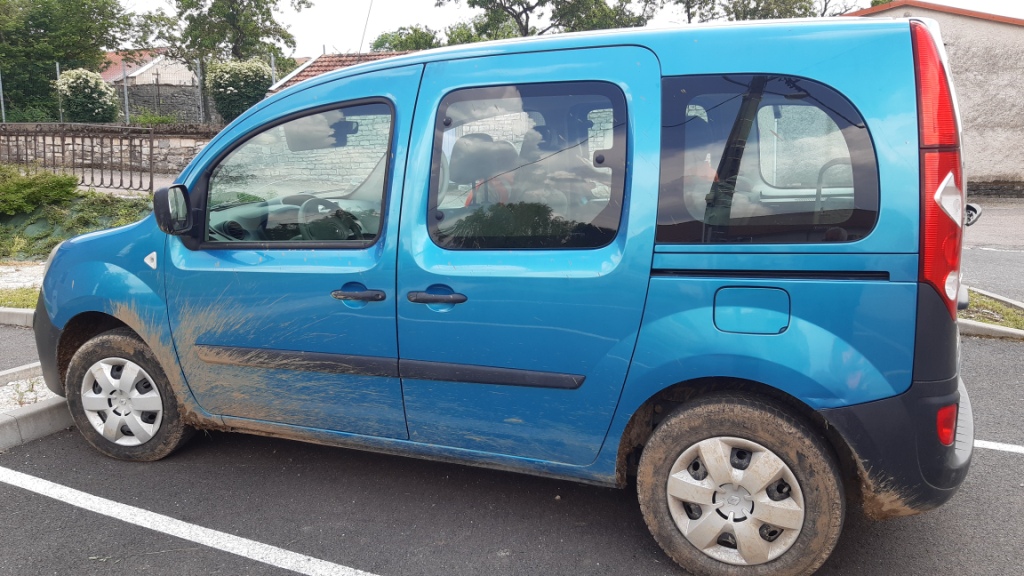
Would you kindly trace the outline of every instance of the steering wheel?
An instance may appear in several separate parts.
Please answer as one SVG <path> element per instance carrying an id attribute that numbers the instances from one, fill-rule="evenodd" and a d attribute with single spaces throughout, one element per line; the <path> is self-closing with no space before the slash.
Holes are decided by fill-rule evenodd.
<path id="1" fill-rule="evenodd" d="M 323 241 L 362 239 L 362 228 L 357 218 L 350 213 L 342 209 L 334 202 L 325 199 L 313 197 L 303 202 L 299 208 L 298 219 L 299 231 L 303 239 Z"/>

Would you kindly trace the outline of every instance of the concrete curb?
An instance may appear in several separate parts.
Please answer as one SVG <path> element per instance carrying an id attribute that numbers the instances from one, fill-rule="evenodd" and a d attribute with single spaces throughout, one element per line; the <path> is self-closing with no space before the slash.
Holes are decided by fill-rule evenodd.
<path id="1" fill-rule="evenodd" d="M 56 397 L 8 413 L 0 414 L 0 451 L 4 451 L 19 445 L 48 436 L 73 425 L 72 419 L 64 398 Z"/>
<path id="2" fill-rule="evenodd" d="M 41 366 L 40 362 L 29 364 L 6 370 L 0 372 L 0 386 L 13 382 L 37 377 L 42 375 Z"/>
<path id="3" fill-rule="evenodd" d="M 1013 329 L 971 320 L 963 319 L 959 319 L 958 324 L 961 335 L 1020 340 L 1024 340 L 1024 330 Z"/>
<path id="4" fill-rule="evenodd" d="M 0 307 L 0 324 L 28 327 L 32 327 L 34 310 L 30 309 L 12 308 Z"/>

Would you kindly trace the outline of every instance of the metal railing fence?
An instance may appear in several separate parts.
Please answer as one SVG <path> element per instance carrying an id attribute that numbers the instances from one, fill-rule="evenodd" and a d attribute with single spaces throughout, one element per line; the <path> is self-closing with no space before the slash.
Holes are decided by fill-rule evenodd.
<path id="1" fill-rule="evenodd" d="M 66 173 L 78 176 L 80 185 L 93 187 L 153 192 L 153 157 L 154 131 L 152 127 L 137 127 L 79 124 L 29 124 L 7 123 L 0 125 L 0 163 L 35 167 L 58 173 Z"/>

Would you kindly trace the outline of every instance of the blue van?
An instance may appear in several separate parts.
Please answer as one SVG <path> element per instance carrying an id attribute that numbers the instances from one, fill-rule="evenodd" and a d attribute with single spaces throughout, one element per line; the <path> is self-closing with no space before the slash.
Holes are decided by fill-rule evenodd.
<path id="1" fill-rule="evenodd" d="M 957 308 L 967 303 L 960 276 L 964 194 L 959 115 L 939 32 L 933 21 L 848 19 L 606 32 L 474 45 L 418 53 L 345 69 L 307 81 L 258 103 L 215 137 L 171 186 L 154 195 L 154 215 L 129 226 L 73 238 L 52 251 L 35 318 L 36 339 L 47 385 L 67 400 L 79 430 L 97 450 L 118 459 L 145 461 L 167 457 L 197 429 L 247 432 L 622 487 L 635 483 L 644 517 L 665 553 L 693 574 L 805 574 L 820 568 L 837 543 L 848 505 L 880 519 L 920 513 L 950 500 L 967 473 L 974 443 L 971 407 L 960 374 Z"/>

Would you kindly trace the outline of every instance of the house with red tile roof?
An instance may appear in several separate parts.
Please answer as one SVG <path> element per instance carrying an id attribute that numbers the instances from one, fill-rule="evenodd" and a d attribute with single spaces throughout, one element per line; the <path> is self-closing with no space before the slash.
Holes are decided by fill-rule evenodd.
<path id="1" fill-rule="evenodd" d="M 294 70 L 271 87 L 268 92 L 272 94 L 310 78 L 332 71 L 364 63 L 409 53 L 405 51 L 401 52 L 378 52 L 347 54 L 323 54 L 302 63 Z"/>
<path id="2" fill-rule="evenodd" d="M 129 86 L 153 84 L 160 84 L 170 86 L 198 86 L 198 78 L 184 63 L 167 57 L 161 48 L 120 52 L 107 52 L 106 63 L 101 75 L 106 82 L 119 85 L 125 77 Z"/>
<path id="3" fill-rule="evenodd" d="M 198 77 L 184 62 L 169 58 L 161 48 L 107 53 L 106 64 L 100 73 L 103 79 L 115 87 L 119 99 L 123 100 L 127 91 L 130 113 L 133 118 L 140 114 L 154 114 L 162 116 L 172 116 L 183 122 L 202 122 L 209 119 L 210 104 L 200 105 L 200 91 Z"/>
<path id="4" fill-rule="evenodd" d="M 962 115 L 965 173 L 969 182 L 967 194 L 987 192 L 1019 195 L 1024 185 L 1024 100 L 1020 96 L 1024 74 L 1024 20 L 1020 19 L 915 0 L 895 0 L 888 3 L 846 14 L 852 17 L 892 18 L 918 17 L 933 19 L 939 23 Z M 871 59 L 887 57 L 867 50 L 861 56 L 869 66 Z"/>

